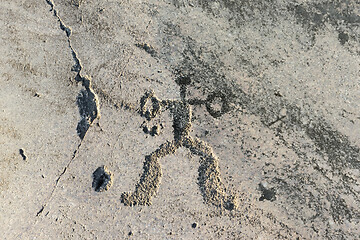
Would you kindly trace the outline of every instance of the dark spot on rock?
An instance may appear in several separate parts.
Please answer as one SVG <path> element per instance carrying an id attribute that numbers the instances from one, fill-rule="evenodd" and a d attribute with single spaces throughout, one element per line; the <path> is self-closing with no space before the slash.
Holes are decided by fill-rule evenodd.
<path id="1" fill-rule="evenodd" d="M 42 206 L 40 210 L 37 212 L 36 216 L 38 216 L 43 212 L 44 208 L 44 206 Z"/>
<path id="2" fill-rule="evenodd" d="M 191 226 L 193 227 L 191 228 L 196 228 L 197 227 L 197 223 L 195 221 Z"/>
<path id="3" fill-rule="evenodd" d="M 281 93 L 279 91 L 275 91 L 274 94 L 275 96 L 279 97 L 283 97 Z"/>
<path id="4" fill-rule="evenodd" d="M 23 159 L 25 161 L 27 158 L 25 154 L 23 149 L 19 149 L 19 152 Z"/>
<path id="5" fill-rule="evenodd" d="M 132 236 L 133 234 L 131 230 L 128 234 L 128 236 Z"/>
<path id="6" fill-rule="evenodd" d="M 189 76 L 180 76 L 175 80 L 177 84 L 181 86 L 182 85 L 189 85 L 191 82 L 191 80 Z"/>
<path id="7" fill-rule="evenodd" d="M 157 55 L 157 54 L 154 48 L 150 45 L 146 43 L 137 43 L 139 44 L 135 44 L 135 46 L 144 50 L 149 54 L 151 55 L 149 56 L 156 57 Z"/>
<path id="8" fill-rule="evenodd" d="M 338 35 L 338 38 L 341 44 L 343 45 L 347 42 L 349 41 L 349 35 L 347 33 L 340 31 Z"/>
<path id="9" fill-rule="evenodd" d="M 225 203 L 227 204 L 224 206 L 226 210 L 230 210 L 230 211 L 235 209 L 235 204 L 231 202 L 227 202 L 229 203 Z"/>
<path id="10" fill-rule="evenodd" d="M 158 125 L 153 126 L 150 130 L 147 126 L 143 126 L 143 132 L 146 134 L 148 134 L 152 136 L 156 136 L 160 134 L 160 126 Z"/>
<path id="11" fill-rule="evenodd" d="M 160 130 L 159 126 L 155 125 L 156 126 L 153 126 L 150 132 L 150 135 L 153 136 L 159 135 L 160 133 L 159 128 Z"/>
<path id="12" fill-rule="evenodd" d="M 263 201 L 265 200 L 272 201 L 276 200 L 276 193 L 274 189 L 275 188 L 269 188 L 271 189 L 266 188 L 261 182 L 259 185 L 259 188 L 262 193 L 261 198 L 260 196 L 259 201 Z"/>
<path id="13" fill-rule="evenodd" d="M 100 192 L 108 190 L 111 187 L 112 183 L 112 173 L 108 170 L 106 166 L 100 166 L 102 167 L 97 168 L 95 172 L 93 174 L 93 180 L 92 187 L 93 187 L 95 191 Z"/>
<path id="14" fill-rule="evenodd" d="M 323 16 L 320 14 L 315 13 L 313 19 L 315 23 L 320 25 L 321 23 L 322 25 L 323 20 Z"/>
<path id="15" fill-rule="evenodd" d="M 147 126 L 143 126 L 143 132 L 146 134 L 150 133 L 149 132 L 149 130 Z"/>

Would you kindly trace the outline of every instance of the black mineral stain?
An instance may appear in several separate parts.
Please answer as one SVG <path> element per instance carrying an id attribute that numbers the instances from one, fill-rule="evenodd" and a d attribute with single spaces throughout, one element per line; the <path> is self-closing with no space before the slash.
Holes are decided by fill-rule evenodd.
<path id="1" fill-rule="evenodd" d="M 100 192 L 108 190 L 111 187 L 112 183 L 112 173 L 109 171 L 108 170 L 106 166 L 102 166 L 96 169 L 96 170 L 93 174 L 93 180 L 92 187 L 93 187 L 95 191 Z"/>
<path id="2" fill-rule="evenodd" d="M 358 160 L 360 153 L 360 149 L 351 142 L 347 136 L 342 134 L 327 122 L 325 118 L 311 116 L 304 113 L 301 113 L 301 109 L 296 106 L 288 105 L 287 110 L 289 114 L 289 123 L 299 126 L 304 129 L 307 136 L 311 139 L 318 148 L 328 156 L 328 162 L 332 169 L 340 171 L 345 168 L 348 167 L 357 169 L 360 168 L 360 163 Z M 305 118 L 311 119 L 311 122 L 305 124 L 300 120 L 305 117 Z"/>
<path id="3" fill-rule="evenodd" d="M 193 227 L 191 228 L 196 228 L 197 227 L 197 223 L 195 221 L 191 226 Z"/>
<path id="4" fill-rule="evenodd" d="M 259 201 L 263 201 L 265 200 L 272 201 L 276 200 L 276 193 L 274 189 L 274 188 L 269 189 L 264 186 L 264 185 L 260 183 L 259 186 L 259 188 L 262 193 L 261 198 L 260 196 Z"/>
<path id="5" fill-rule="evenodd" d="M 355 29 L 360 21 L 360 16 L 357 12 L 358 6 L 358 2 L 351 0 L 334 0 L 305 2 L 300 4 L 295 1 L 289 1 L 288 4 L 280 6 L 278 2 L 274 0 L 263 1 L 261 0 L 244 0 L 240 1 L 218 0 L 214 1 L 198 0 L 197 3 L 201 7 L 208 13 L 218 17 L 219 11 L 213 8 L 213 2 L 217 2 L 219 6 L 219 9 L 226 9 L 231 13 L 229 20 L 231 23 L 235 22 L 236 26 L 240 28 L 247 22 L 255 21 L 259 20 L 259 15 L 254 14 L 255 10 L 261 12 L 262 18 L 272 22 L 274 24 L 282 18 L 288 18 L 289 14 L 294 16 L 296 19 L 311 36 L 311 43 L 313 44 L 315 40 L 317 32 L 326 28 L 325 25 L 329 24 L 335 27 L 335 29 L 341 34 L 343 26 L 347 29 Z M 355 31 L 348 35 L 354 35 L 359 36 L 357 32 Z M 339 42 L 343 44 L 341 39 L 339 37 Z M 174 4 L 178 0 L 173 0 Z"/>

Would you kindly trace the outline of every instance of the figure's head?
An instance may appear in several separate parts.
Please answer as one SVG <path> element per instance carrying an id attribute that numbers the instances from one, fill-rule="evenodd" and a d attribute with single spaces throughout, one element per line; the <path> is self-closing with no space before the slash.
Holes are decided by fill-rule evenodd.
<path id="1" fill-rule="evenodd" d="M 191 82 L 190 76 L 179 76 L 175 81 L 180 87 L 182 86 L 186 86 L 190 84 Z"/>
<path id="2" fill-rule="evenodd" d="M 158 113 L 159 113 L 161 109 L 161 105 L 160 101 L 155 95 L 153 91 L 150 91 L 145 93 L 140 102 L 140 114 L 144 117 L 149 121 L 154 118 L 155 118 Z M 151 101 L 150 107 L 149 105 L 148 101 Z"/>
<path id="3" fill-rule="evenodd" d="M 190 84 L 191 83 L 191 79 L 190 76 L 188 76 L 180 75 L 175 81 L 180 87 L 180 96 L 182 99 L 184 101 L 186 97 L 186 92 L 187 88 Z"/>

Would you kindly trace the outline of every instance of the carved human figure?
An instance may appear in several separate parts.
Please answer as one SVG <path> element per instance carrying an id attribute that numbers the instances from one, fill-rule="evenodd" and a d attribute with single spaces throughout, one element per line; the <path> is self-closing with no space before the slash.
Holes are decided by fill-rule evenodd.
<path id="1" fill-rule="evenodd" d="M 141 100 L 140 114 L 149 121 L 159 115 L 162 111 L 169 110 L 173 119 L 173 129 L 174 139 L 163 144 L 156 150 L 145 157 L 142 175 L 133 192 L 126 192 L 122 194 L 121 200 L 124 204 L 129 206 L 138 205 L 150 205 L 153 197 L 159 189 L 162 172 L 159 159 L 167 155 L 175 153 L 178 148 L 183 147 L 187 148 L 194 154 L 200 156 L 199 177 L 199 185 L 205 202 L 230 210 L 236 208 L 237 204 L 236 196 L 227 194 L 220 177 L 219 164 L 218 158 L 210 147 L 203 141 L 195 137 L 190 136 L 192 113 L 191 105 L 198 104 L 207 104 L 207 108 L 210 114 L 215 113 L 217 117 L 228 110 L 228 104 L 223 102 L 220 110 L 211 109 L 211 99 L 204 101 L 195 99 L 191 100 L 186 100 L 186 87 L 190 82 L 188 78 L 184 78 L 177 81 L 180 86 L 180 90 L 181 100 L 159 100 L 152 91 L 145 93 Z M 225 101 L 224 95 L 218 94 L 210 94 L 211 98 L 217 97 Z M 146 109 L 148 101 L 151 101 L 152 107 L 149 111 Z"/>

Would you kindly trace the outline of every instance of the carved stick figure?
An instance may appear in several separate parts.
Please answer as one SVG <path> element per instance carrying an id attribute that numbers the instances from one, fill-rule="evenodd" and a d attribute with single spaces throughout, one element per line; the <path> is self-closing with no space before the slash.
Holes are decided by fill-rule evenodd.
<path id="1" fill-rule="evenodd" d="M 199 185 L 205 202 L 230 210 L 236 208 L 236 197 L 231 195 L 227 195 L 220 177 L 219 162 L 211 147 L 201 140 L 190 136 L 192 112 L 191 105 L 200 104 L 206 104 L 207 110 L 212 116 L 217 117 L 229 110 L 224 94 L 216 93 L 211 94 L 206 101 L 194 99 L 190 100 L 185 100 L 186 90 L 186 86 L 191 82 L 188 77 L 177 79 L 177 82 L 180 86 L 181 101 L 177 100 L 160 100 L 155 96 L 154 92 L 148 92 L 142 97 L 140 113 L 143 116 L 149 121 L 165 110 L 170 110 L 173 120 L 173 129 L 174 139 L 163 144 L 156 150 L 145 157 L 142 176 L 137 184 L 134 192 L 126 192 L 122 194 L 121 200 L 124 204 L 129 206 L 138 205 L 150 205 L 152 197 L 155 195 L 159 188 L 162 172 L 159 160 L 166 155 L 175 153 L 178 148 L 183 147 L 187 148 L 194 154 L 200 156 L 199 177 Z M 216 97 L 222 99 L 222 105 L 220 110 L 216 110 L 211 107 L 211 102 Z M 146 105 L 149 100 L 152 104 L 152 109 L 146 111 Z"/>

